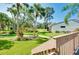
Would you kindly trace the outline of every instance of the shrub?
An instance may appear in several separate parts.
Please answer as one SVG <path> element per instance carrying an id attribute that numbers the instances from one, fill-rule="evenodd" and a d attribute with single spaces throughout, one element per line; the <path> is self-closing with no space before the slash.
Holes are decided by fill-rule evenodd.
<path id="1" fill-rule="evenodd" d="M 55 31 L 55 33 L 60 33 L 60 31 Z"/>
<path id="2" fill-rule="evenodd" d="M 62 31 L 62 33 L 67 33 L 67 31 Z"/>

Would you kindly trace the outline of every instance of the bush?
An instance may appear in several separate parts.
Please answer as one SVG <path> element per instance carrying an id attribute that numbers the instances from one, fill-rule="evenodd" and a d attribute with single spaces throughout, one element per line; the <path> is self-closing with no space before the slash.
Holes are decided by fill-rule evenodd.
<path id="1" fill-rule="evenodd" d="M 34 30 L 32 29 L 26 29 L 27 32 L 34 32 Z M 36 29 L 35 32 L 38 32 Z"/>
<path id="2" fill-rule="evenodd" d="M 60 33 L 60 31 L 55 31 L 55 33 Z"/>
<path id="3" fill-rule="evenodd" d="M 62 33 L 69 33 L 66 31 L 62 31 Z"/>

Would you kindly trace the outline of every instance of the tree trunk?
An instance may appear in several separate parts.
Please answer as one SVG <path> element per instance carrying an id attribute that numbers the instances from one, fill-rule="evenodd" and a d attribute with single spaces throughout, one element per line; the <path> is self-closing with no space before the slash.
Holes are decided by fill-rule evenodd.
<path id="1" fill-rule="evenodd" d="M 1 24 L 1 30 L 4 30 L 5 25 L 2 23 Z"/>
<path id="2" fill-rule="evenodd" d="M 16 37 L 17 35 L 17 40 L 23 40 L 23 31 L 22 33 L 21 29 L 17 28 Z"/>
<path id="3" fill-rule="evenodd" d="M 34 21 L 33 30 L 33 34 L 34 36 L 38 36 L 37 26 L 37 17 L 35 18 L 36 20 Z"/>
<path id="4" fill-rule="evenodd" d="M 16 3 L 17 7 L 17 19 L 16 17 L 17 25 L 17 29 L 16 33 L 17 37 L 17 40 L 23 40 L 23 33 L 20 26 L 19 25 L 19 18 L 18 18 L 20 15 L 19 9 L 20 11 L 19 6 L 20 8 L 20 3 Z"/>

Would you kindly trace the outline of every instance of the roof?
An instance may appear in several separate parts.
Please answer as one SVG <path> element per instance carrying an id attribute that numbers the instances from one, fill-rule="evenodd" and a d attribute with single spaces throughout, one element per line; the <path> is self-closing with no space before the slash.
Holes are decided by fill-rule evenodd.
<path id="1" fill-rule="evenodd" d="M 39 46 L 35 47 L 37 48 L 32 49 L 32 54 L 44 51 L 49 49 L 56 48 L 56 40 L 52 38 L 53 39 L 51 39 L 44 43 Z"/>
<path id="2" fill-rule="evenodd" d="M 79 20 L 75 19 L 71 19 L 68 21 L 73 21 L 79 23 Z M 61 22 L 56 23 L 52 24 L 55 25 L 60 24 L 65 22 L 63 21 Z"/>

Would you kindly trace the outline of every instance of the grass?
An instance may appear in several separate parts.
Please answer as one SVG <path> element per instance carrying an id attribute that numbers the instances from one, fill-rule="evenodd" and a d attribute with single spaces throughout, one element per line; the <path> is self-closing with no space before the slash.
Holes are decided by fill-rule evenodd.
<path id="1" fill-rule="evenodd" d="M 8 49 L 4 49 L 0 50 L 0 55 L 30 55 L 31 54 L 31 50 L 35 47 L 38 46 L 44 42 L 47 41 L 46 39 L 42 38 L 38 38 L 37 40 L 33 39 L 35 40 L 23 41 L 14 41 L 14 42 L 13 46 Z M 44 36 L 55 36 L 63 34 L 64 33 L 58 33 L 52 32 L 54 33 L 49 33 L 44 30 L 42 30 L 40 29 L 38 34 Z M 0 40 L 9 40 L 13 39 L 16 35 L 14 34 L 6 35 L 8 34 L 2 35 L 0 33 Z M 31 32 L 30 32 L 23 33 L 26 35 L 30 35 L 34 33 Z M 44 31 L 45 31 L 45 32 L 44 33 Z M 3 45 L 4 45 L 4 44 L 3 43 Z"/>
<path id="2" fill-rule="evenodd" d="M 16 36 L 16 34 L 0 34 L 0 37 L 11 37 Z"/>
<path id="3" fill-rule="evenodd" d="M 58 33 L 52 32 L 54 33 L 44 32 L 40 32 L 37 34 L 45 36 L 55 36 L 60 35 L 65 33 Z"/>
<path id="4" fill-rule="evenodd" d="M 38 29 L 38 34 L 37 32 L 38 35 L 47 36 L 55 36 L 65 34 L 64 32 L 58 32 L 60 33 L 52 32 L 50 33 L 48 32 L 44 29 Z M 23 34 L 28 35 L 32 35 L 34 33 L 32 32 L 26 32 Z"/>
<path id="5" fill-rule="evenodd" d="M 0 34 L 0 40 L 10 40 L 16 36 L 15 34 Z"/>
<path id="6" fill-rule="evenodd" d="M 31 54 L 31 50 L 35 47 L 39 45 L 37 41 L 33 40 L 31 41 L 15 41 L 14 46 L 9 49 L 1 50 L 0 49 L 0 54 L 3 55 L 27 55 Z"/>
<path id="7" fill-rule="evenodd" d="M 6 39 L 2 39 L 1 42 L 1 43 L 5 43 L 1 45 L 4 45 L 1 47 L 4 47 L 4 49 L 0 50 L 0 55 L 30 55 L 31 54 L 31 50 L 35 47 L 41 44 L 46 41 L 48 40 L 43 38 L 39 38 L 37 39 L 25 41 L 12 41 L 14 42 L 11 47 L 11 45 L 12 44 L 7 45 L 8 43 L 9 42 L 10 42 L 8 39 L 4 40 Z M 7 49 L 7 47 L 9 47 L 10 45 L 10 48 Z M 6 40 L 7 42 L 5 42 Z M 6 49 L 5 47 L 6 45 Z M 2 42 L 2 40 L 3 40 L 3 41 Z"/>
<path id="8" fill-rule="evenodd" d="M 12 41 L 4 40 L 0 40 L 0 50 L 7 49 L 11 48 L 13 46 L 14 42 Z"/>

